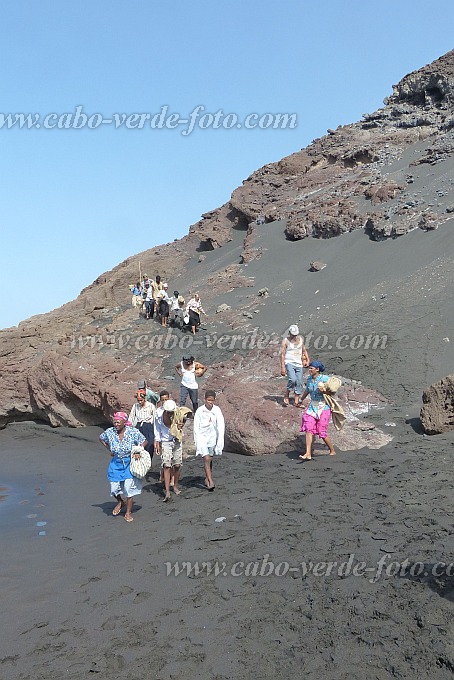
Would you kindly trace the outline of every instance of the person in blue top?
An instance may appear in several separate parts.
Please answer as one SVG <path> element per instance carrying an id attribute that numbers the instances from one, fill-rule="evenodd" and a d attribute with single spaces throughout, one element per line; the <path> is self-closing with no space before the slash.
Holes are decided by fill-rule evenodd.
<path id="1" fill-rule="evenodd" d="M 115 412 L 113 419 L 113 426 L 100 435 L 100 442 L 111 452 L 111 461 L 108 468 L 107 477 L 110 482 L 111 495 L 118 501 L 112 512 L 114 516 L 119 515 L 123 507 L 126 506 L 125 521 L 133 522 L 132 511 L 134 496 L 139 495 L 142 489 L 142 480 L 133 476 L 130 470 L 130 464 L 133 446 L 140 446 L 145 447 L 147 443 L 146 439 L 140 431 L 134 427 L 127 426 L 128 416 L 125 412 Z"/>
<path id="2" fill-rule="evenodd" d="M 310 362 L 308 369 L 309 373 L 306 383 L 306 388 L 301 398 L 301 402 L 308 396 L 310 396 L 310 402 L 304 413 L 303 412 L 301 431 L 306 433 L 306 452 L 298 457 L 303 460 L 312 460 L 312 444 L 314 436 L 318 436 L 323 439 L 329 450 L 329 455 L 336 455 L 333 445 L 327 433 L 327 429 L 331 414 L 331 410 L 324 400 L 323 393 L 325 390 L 325 385 L 330 377 L 324 374 L 325 367 L 322 362 L 316 360 Z"/>

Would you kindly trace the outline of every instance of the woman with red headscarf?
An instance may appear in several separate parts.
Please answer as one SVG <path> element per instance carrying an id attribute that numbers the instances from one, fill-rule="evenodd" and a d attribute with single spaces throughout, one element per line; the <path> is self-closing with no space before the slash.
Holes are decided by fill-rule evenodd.
<path id="1" fill-rule="evenodd" d="M 133 446 L 147 446 L 147 440 L 136 427 L 127 426 L 128 416 L 125 412 L 120 411 L 115 413 L 113 417 L 113 426 L 100 435 L 100 442 L 111 452 L 111 461 L 108 469 L 107 476 L 110 482 L 111 495 L 118 501 L 112 512 L 115 517 L 120 514 L 122 508 L 126 506 L 125 521 L 133 522 L 132 511 L 134 496 L 139 495 L 142 489 L 142 480 L 133 476 L 130 470 L 130 464 Z"/>

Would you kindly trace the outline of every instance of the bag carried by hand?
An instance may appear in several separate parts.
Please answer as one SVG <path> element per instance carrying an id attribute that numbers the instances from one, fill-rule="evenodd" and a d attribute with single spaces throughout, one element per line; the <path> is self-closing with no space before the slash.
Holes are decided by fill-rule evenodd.
<path id="1" fill-rule="evenodd" d="M 151 459 L 150 455 L 143 447 L 139 446 L 133 446 L 131 453 L 130 470 L 132 475 L 140 479 L 144 478 L 151 467 Z M 140 454 L 140 458 L 135 459 L 135 454 Z"/>

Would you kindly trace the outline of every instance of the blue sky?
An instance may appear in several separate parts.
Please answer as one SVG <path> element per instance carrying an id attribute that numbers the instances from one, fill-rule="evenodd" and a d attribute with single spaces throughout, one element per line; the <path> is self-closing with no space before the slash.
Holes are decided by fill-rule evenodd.
<path id="1" fill-rule="evenodd" d="M 428 63 L 453 48 L 454 3 L 450 0 L 433 0 L 430 7 L 419 0 L 383 0 L 378 4 L 355 0 L 315 2 L 252 0 L 173 2 L 98 0 L 91 2 L 3 0 L 0 30 L 1 81 L 0 113 L 39 114 L 41 123 L 47 114 L 73 113 L 79 105 L 89 117 L 98 112 L 107 120 L 115 114 L 158 113 L 163 105 L 184 119 L 200 104 L 206 112 L 236 113 L 240 122 L 250 113 L 297 113 L 296 129 L 198 129 L 184 137 L 184 125 L 174 129 L 128 129 L 104 123 L 95 129 L 0 128 L 0 221 L 2 254 L 0 272 L 0 328 L 13 325 L 32 315 L 47 312 L 76 297 L 83 287 L 130 255 L 183 236 L 202 213 L 221 205 L 253 170 L 296 151 L 338 125 L 358 121 L 363 113 L 375 110 L 403 75 Z"/>

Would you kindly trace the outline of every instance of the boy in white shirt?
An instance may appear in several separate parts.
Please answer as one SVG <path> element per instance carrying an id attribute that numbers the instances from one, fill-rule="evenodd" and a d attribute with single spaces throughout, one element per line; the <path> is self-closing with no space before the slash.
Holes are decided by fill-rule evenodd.
<path id="1" fill-rule="evenodd" d="M 203 456 L 205 469 L 205 486 L 209 491 L 213 491 L 215 487 L 212 476 L 212 469 L 213 455 L 222 455 L 224 444 L 225 422 L 221 409 L 215 405 L 216 393 L 214 390 L 206 390 L 205 395 L 205 402 L 203 406 L 199 407 L 195 413 L 194 420 L 194 438 L 196 449 L 196 456 L 199 455 Z"/>

